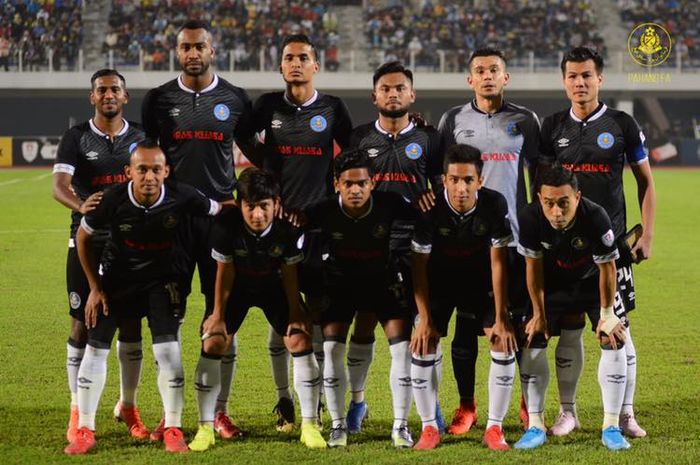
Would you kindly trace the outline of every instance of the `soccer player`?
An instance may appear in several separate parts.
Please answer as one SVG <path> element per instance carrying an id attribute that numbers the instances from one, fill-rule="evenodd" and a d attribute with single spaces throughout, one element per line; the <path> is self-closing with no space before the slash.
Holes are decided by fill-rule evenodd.
<path id="1" fill-rule="evenodd" d="M 620 258 L 610 220 L 604 209 L 581 195 L 575 175 L 558 164 L 548 167 L 542 163 L 537 176 L 537 200 L 521 211 L 519 215 L 520 235 L 518 251 L 526 257 L 527 286 L 532 304 L 532 315 L 524 328 L 527 342 L 520 355 L 521 382 L 529 413 L 529 428 L 514 447 L 521 449 L 531 449 L 541 446 L 546 440 L 544 421 L 544 405 L 549 372 L 546 350 L 550 332 L 563 320 L 583 320 L 587 312 L 593 324 L 602 349 L 598 369 L 598 379 L 601 390 L 604 410 L 602 441 L 607 448 L 613 450 L 630 448 L 619 427 L 619 419 L 626 383 L 625 329 L 623 321 L 614 314 L 613 307 L 616 290 L 616 273 L 615 260 Z"/>
<path id="2" fill-rule="evenodd" d="M 246 92 L 214 74 L 210 66 L 215 54 L 207 24 L 200 21 L 186 21 L 178 33 L 176 53 L 182 72 L 177 78 L 149 91 L 145 97 L 142 108 L 142 119 L 147 136 L 158 139 L 167 157 L 175 179 L 193 186 L 212 199 L 219 201 L 232 199 L 236 183 L 233 156 L 233 142 L 244 148 L 252 136 L 250 129 L 251 103 Z M 205 317 L 212 312 L 216 265 L 210 254 L 210 231 L 213 223 L 211 218 L 193 218 L 180 228 L 180 242 L 186 262 L 182 264 L 190 278 L 182 291 L 184 296 L 189 295 L 191 279 L 196 265 L 200 276 L 201 290 L 205 297 Z M 222 438 L 239 437 L 243 433 L 229 418 L 227 410 L 228 398 L 235 371 L 236 348 L 235 339 L 221 363 L 221 389 L 217 405 L 215 428 Z M 162 420 L 151 439 L 160 440 L 162 433 Z"/>
<path id="3" fill-rule="evenodd" d="M 444 156 L 443 195 L 438 196 L 435 207 L 418 223 L 412 244 L 414 255 L 414 292 L 419 314 L 411 345 L 413 356 L 411 370 L 416 407 L 423 423 L 423 431 L 416 449 L 433 449 L 439 444 L 440 438 L 435 419 L 439 379 L 435 374 L 435 366 L 440 338 L 446 336 L 453 309 L 472 316 L 472 328 L 463 325 L 455 330 L 467 330 L 476 335 L 481 328 L 490 339 L 492 360 L 489 375 L 489 419 L 483 441 L 490 449 L 501 450 L 509 449 L 502 430 L 502 423 L 509 404 L 515 372 L 515 353 L 517 349 L 513 328 L 506 310 L 507 298 L 507 246 L 512 239 L 506 200 L 499 192 L 481 186 L 483 163 L 480 150 L 464 144 L 457 144 L 450 147 Z"/>
<path id="4" fill-rule="evenodd" d="M 84 310 L 90 289 L 80 264 L 75 246 L 75 237 L 82 216 L 94 210 L 103 197 L 103 189 L 111 185 L 125 182 L 124 168 L 129 162 L 130 151 L 137 142 L 143 139 L 143 132 L 139 127 L 123 118 L 123 107 L 128 101 L 129 97 L 123 76 L 113 69 L 100 69 L 91 76 L 90 102 L 95 108 L 93 118 L 66 131 L 60 142 L 53 171 L 53 196 L 57 201 L 71 210 L 71 223 L 66 274 L 71 320 L 71 329 L 67 344 L 67 360 L 68 382 L 71 393 L 71 411 L 67 434 L 68 442 L 75 440 L 78 424 L 77 385 L 78 371 L 85 352 L 87 333 L 84 321 Z M 132 326 L 126 324 L 121 327 L 117 344 L 121 384 L 120 397 L 115 416 L 126 422 L 131 436 L 142 439 L 150 434 L 143 424 L 136 403 L 136 392 L 141 372 L 142 348 L 139 323 Z M 101 232 L 93 242 L 97 256 L 101 255 L 107 232 Z"/>
<path id="5" fill-rule="evenodd" d="M 158 385 L 165 413 L 164 441 L 166 450 L 173 452 L 188 451 L 181 429 L 184 380 L 178 332 L 182 309 L 178 286 L 182 276 L 172 262 L 176 251 L 174 244 L 178 224 L 188 215 L 216 215 L 222 206 L 186 184 L 165 183 L 169 170 L 164 153 L 155 142 L 147 140 L 138 143 L 125 172 L 130 182 L 115 186 L 105 192 L 100 204 L 82 219 L 76 240 L 80 261 L 90 286 L 90 293 L 85 306 L 85 321 L 88 332 L 86 351 L 78 375 L 79 428 L 75 439 L 65 448 L 65 453 L 71 455 L 85 454 L 95 447 L 95 415 L 106 379 L 108 354 L 115 331 L 123 321 L 132 321 L 147 317 L 153 340 L 153 352 L 158 365 Z M 91 243 L 97 232 L 107 228 L 111 233 L 100 264 Z M 102 269 L 102 277 L 98 272 L 98 264 Z"/>
<path id="6" fill-rule="evenodd" d="M 559 161 L 564 167 L 576 173 L 583 195 L 603 207 L 611 219 L 620 255 L 616 264 L 618 285 L 615 300 L 615 314 L 624 322 L 626 329 L 627 386 L 620 421 L 624 433 L 631 438 L 647 435 L 634 418 L 633 404 L 636 382 L 636 352 L 631 336 L 627 314 L 635 308 L 635 294 L 631 265 L 649 258 L 651 253 L 656 203 L 655 189 L 643 133 L 634 119 L 624 112 L 608 108 L 606 104 L 599 101 L 599 94 L 603 81 L 603 59 L 593 50 L 583 47 L 570 50 L 563 58 L 561 65 L 564 87 L 572 107 L 546 118 L 542 123 L 541 150 L 543 156 Z M 576 389 L 582 370 L 584 357 L 582 335 L 585 321 L 569 323 L 564 321 L 556 351 L 557 375 L 560 398 L 560 415 L 551 430 L 554 435 L 565 435 L 579 426 L 575 405 Z M 644 232 L 634 247 L 627 246 L 624 239 L 626 232 L 626 209 L 622 179 L 625 160 L 629 164 L 637 185 L 637 194 Z"/>
<path id="7" fill-rule="evenodd" d="M 474 93 L 474 99 L 467 104 L 450 109 L 443 115 L 439 124 L 443 151 L 455 143 L 468 144 L 481 150 L 484 162 L 483 175 L 483 186 L 500 192 L 506 198 L 513 237 L 508 249 L 509 297 L 509 311 L 522 319 L 528 299 L 525 283 L 525 262 L 516 249 L 519 232 L 517 213 L 528 203 L 525 181 L 525 167 L 527 166 L 532 180 L 538 156 L 539 119 L 532 111 L 505 100 L 504 91 L 510 79 L 504 54 L 500 50 L 486 48 L 476 50 L 469 59 L 467 81 Z M 469 326 L 469 315 L 462 315 L 458 311 L 456 321 L 457 327 L 452 345 L 453 370 L 460 396 L 460 405 L 447 432 L 453 434 L 467 433 L 478 418 L 474 399 L 475 367 L 478 353 L 477 334 L 461 329 L 462 325 Z M 521 403 L 521 419 L 526 420 L 528 416 Z"/>
<path id="8" fill-rule="evenodd" d="M 320 68 L 315 47 L 307 36 L 299 34 L 286 37 L 282 45 L 280 70 L 286 86 L 284 91 L 263 94 L 256 100 L 253 110 L 254 130 L 264 135 L 264 140 L 251 155 L 251 161 L 276 175 L 281 185 L 281 211 L 294 222 L 301 212 L 333 193 L 332 163 L 335 143 L 341 148 L 347 147 L 352 129 L 350 115 L 343 101 L 337 97 L 317 92 L 313 80 Z M 289 354 L 283 341 L 283 335 L 269 328 L 268 344 L 273 376 L 277 388 L 278 402 L 275 409 L 278 413 L 277 430 L 287 431 L 294 426 L 294 406 L 289 386 Z M 300 287 L 312 312 L 318 315 L 322 306 L 323 290 L 320 286 L 320 253 L 317 235 L 314 231 L 306 231 L 304 245 L 304 261 L 300 266 Z M 314 324 L 314 351 L 322 371 L 323 363 L 323 343 L 320 325 Z"/>
<path id="9" fill-rule="evenodd" d="M 431 189 L 440 184 L 439 149 L 438 132 L 432 127 L 419 127 L 409 119 L 410 106 L 415 103 L 416 95 L 413 85 L 413 73 L 397 61 L 382 64 L 373 75 L 372 101 L 378 110 L 378 117 L 375 121 L 357 127 L 353 130 L 350 145 L 366 153 L 372 163 L 375 191 L 396 193 L 410 203 L 427 209 L 432 205 L 434 197 Z M 360 433 L 362 421 L 368 416 L 368 407 L 363 396 L 369 369 L 374 355 L 374 331 L 377 322 L 372 313 L 359 313 L 355 319 L 354 331 L 348 347 L 347 360 L 351 398 L 346 418 L 349 433 Z M 394 258 L 399 264 L 407 298 L 412 303 L 412 293 L 410 263 L 410 248 L 414 225 L 414 221 L 407 221 L 396 224 L 392 231 L 391 247 Z"/>
<path id="10" fill-rule="evenodd" d="M 303 253 L 297 245 L 300 236 L 290 224 L 273 216 L 280 203 L 280 188 L 273 175 L 255 168 L 250 168 L 241 173 L 238 189 L 239 208 L 222 217 L 215 228 L 212 255 L 217 262 L 217 273 L 214 311 L 203 324 L 203 353 L 197 368 L 196 379 L 200 417 L 200 426 L 197 434 L 189 446 L 191 450 L 204 451 L 214 444 L 213 424 L 217 394 L 220 386 L 219 373 L 220 360 L 243 321 L 250 307 L 258 307 L 263 310 L 268 320 L 278 334 L 284 335 L 284 341 L 294 361 L 294 385 L 301 404 L 302 422 L 301 440 L 308 448 L 326 448 L 326 443 L 317 427 L 317 409 L 321 379 L 319 369 L 312 350 L 311 325 L 301 308 L 296 265 L 302 261 Z"/>
<path id="11" fill-rule="evenodd" d="M 396 448 L 411 448 L 413 443 L 407 424 L 411 401 L 410 364 L 409 343 L 411 327 L 409 309 L 401 304 L 396 294 L 397 280 L 390 253 L 390 233 L 393 222 L 415 216 L 413 208 L 396 194 L 382 192 L 372 192 L 373 186 L 371 162 L 364 151 L 348 150 L 337 156 L 334 166 L 335 186 L 340 194 L 330 197 L 308 212 L 308 229 L 320 229 L 328 255 L 324 262 L 327 288 L 330 302 L 322 314 L 325 360 L 323 379 L 332 425 L 328 447 L 343 447 L 347 445 L 348 432 L 345 417 L 345 397 L 347 382 L 345 367 L 346 341 L 350 325 L 356 312 L 372 312 L 381 323 L 389 343 L 391 356 L 390 383 L 392 393 L 394 418 L 391 438 Z"/>

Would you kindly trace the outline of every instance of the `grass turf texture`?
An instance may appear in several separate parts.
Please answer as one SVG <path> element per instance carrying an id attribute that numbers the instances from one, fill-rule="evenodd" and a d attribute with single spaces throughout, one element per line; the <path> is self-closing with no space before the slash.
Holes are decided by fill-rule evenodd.
<path id="1" fill-rule="evenodd" d="M 636 406 L 638 420 L 650 436 L 632 442 L 632 450 L 615 453 L 607 452 L 600 442 L 602 407 L 597 380 L 598 351 L 592 333 L 585 331 L 586 362 L 578 396 L 578 408 L 583 430 L 564 438 L 551 438 L 540 450 L 493 453 L 480 444 L 487 415 L 488 346 L 481 339 L 477 378 L 478 426 L 463 438 L 444 437 L 442 446 L 432 452 L 397 451 L 390 445 L 391 399 L 388 383 L 389 357 L 387 344 L 380 332 L 367 390 L 371 415 L 361 435 L 351 437 L 348 448 L 342 450 L 308 451 L 298 441 L 298 430 L 288 435 L 274 431 L 275 416 L 270 412 L 276 401 L 266 348 L 267 326 L 261 311 L 251 311 L 239 334 L 240 354 L 230 409 L 233 418 L 247 433 L 245 440 L 220 441 L 208 452 L 171 456 L 158 445 L 129 440 L 124 425 L 112 422 L 111 410 L 118 397 L 118 365 L 114 352 L 110 355 L 108 380 L 97 417 L 97 452 L 85 457 L 63 456 L 69 400 L 65 369 L 65 346 L 69 328 L 65 290 L 65 260 L 70 213 L 50 197 L 51 175 L 43 170 L 0 170 L 0 329 L 0 460 L 3 464 L 26 463 L 156 464 L 175 463 L 339 463 L 347 464 L 432 463 L 614 463 L 700 463 L 700 342 L 697 331 L 700 320 L 696 307 L 700 299 L 700 252 L 692 239 L 700 214 L 696 191 L 699 171 L 656 170 L 658 209 L 653 259 L 636 268 L 638 308 L 632 315 L 632 328 L 639 360 Z M 192 381 L 199 351 L 198 328 L 204 301 L 198 293 L 191 298 L 183 333 L 186 380 L 186 406 L 183 418 L 188 441 L 193 437 L 197 423 L 196 399 Z M 143 374 L 138 399 L 144 421 L 152 429 L 160 418 L 160 406 L 149 336 L 145 329 Z M 445 362 L 440 400 L 447 422 L 458 401 L 450 364 L 449 339 L 444 341 Z M 522 435 L 516 415 L 520 391 L 518 382 L 505 423 L 506 438 L 511 444 Z M 552 377 L 547 402 L 546 423 L 552 424 L 558 409 L 552 347 L 549 352 Z M 634 181 L 626 174 L 630 226 L 638 221 Z M 417 439 L 420 421 L 413 409 L 410 423 Z"/>

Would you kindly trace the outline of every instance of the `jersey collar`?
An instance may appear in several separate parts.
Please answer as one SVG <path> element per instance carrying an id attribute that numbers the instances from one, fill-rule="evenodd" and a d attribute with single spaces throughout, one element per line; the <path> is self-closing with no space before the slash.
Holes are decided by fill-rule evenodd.
<path id="1" fill-rule="evenodd" d="M 415 125 L 412 121 L 409 120 L 409 124 L 399 132 L 399 136 L 409 132 L 414 129 Z M 376 130 L 382 134 L 389 136 L 392 136 L 392 134 L 384 129 L 383 129 L 379 123 L 379 122 L 378 118 L 375 122 L 375 126 Z"/>
<path id="2" fill-rule="evenodd" d="M 471 106 L 474 111 L 483 115 L 491 116 L 493 115 L 501 112 L 506 108 L 507 104 L 505 99 L 502 100 L 502 104 L 497 111 L 492 114 L 485 112 L 479 108 L 476 102 L 476 98 L 471 101 Z"/>
<path id="3" fill-rule="evenodd" d="M 372 212 L 373 206 L 373 197 L 371 194 L 369 199 L 370 205 L 368 209 L 366 213 L 356 218 L 351 216 L 347 214 L 343 207 L 342 202 L 342 200 L 340 194 L 338 194 L 338 201 L 339 207 L 342 213 L 347 217 L 353 220 L 358 220 L 362 219 L 366 217 Z"/>
<path id="4" fill-rule="evenodd" d="M 607 109 L 607 105 L 601 102 L 597 108 L 590 114 L 586 118 L 582 119 L 578 118 L 575 114 L 572 107 L 570 110 L 569 114 L 571 118 L 575 121 L 579 123 L 586 122 L 591 122 L 601 117 L 605 113 Z"/>
<path id="5" fill-rule="evenodd" d="M 274 221 L 274 219 L 270 224 L 265 230 L 260 233 L 257 233 L 251 230 L 245 222 L 244 223 L 245 230 L 252 236 L 257 238 L 261 238 L 264 237 L 270 233 L 273 227 Z"/>
<path id="6" fill-rule="evenodd" d="M 319 94 L 317 90 L 314 90 L 314 92 L 312 96 L 306 101 L 299 105 L 293 102 L 288 96 L 285 90 L 283 97 L 284 101 L 288 104 L 295 107 L 307 107 L 313 104 L 318 98 Z"/>
<path id="7" fill-rule="evenodd" d="M 104 137 L 109 137 L 109 135 L 101 131 L 95 124 L 92 118 L 89 120 L 89 124 L 92 131 L 99 136 Z M 124 135 L 129 129 L 129 124 L 127 120 L 122 118 L 123 128 L 117 133 L 115 137 Z"/>
<path id="8" fill-rule="evenodd" d="M 159 197 L 155 203 L 149 207 L 146 207 L 140 204 L 135 198 L 133 192 L 133 181 L 129 181 L 127 188 L 129 198 L 132 204 L 138 208 L 146 210 L 155 208 L 160 205 L 163 201 L 165 196 L 165 183 L 161 187 L 161 191 Z"/>
<path id="9" fill-rule="evenodd" d="M 461 219 L 465 218 L 475 212 L 478 202 L 478 191 L 475 193 L 476 197 L 476 201 L 474 207 L 466 212 L 465 213 L 461 213 L 454 209 L 450 202 L 448 197 L 447 190 L 443 187 L 443 192 L 445 200 L 447 204 L 451 211 Z"/>
<path id="10" fill-rule="evenodd" d="M 205 88 L 199 91 L 195 91 L 187 87 L 182 80 L 182 75 L 179 75 L 177 79 L 178 86 L 184 91 L 189 93 L 193 93 L 202 94 L 210 91 L 217 87 L 219 80 L 218 75 L 214 74 L 214 79 L 213 77 L 212 83 Z"/>

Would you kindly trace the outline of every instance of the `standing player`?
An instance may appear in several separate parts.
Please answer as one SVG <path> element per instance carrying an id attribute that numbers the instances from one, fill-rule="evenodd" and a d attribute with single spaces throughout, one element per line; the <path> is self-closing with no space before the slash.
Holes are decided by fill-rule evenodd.
<path id="1" fill-rule="evenodd" d="M 251 103 L 246 92 L 215 75 L 210 67 L 215 51 L 212 46 L 212 38 L 206 23 L 194 20 L 185 22 L 177 36 L 177 55 L 182 71 L 179 77 L 148 92 L 143 102 L 142 113 L 144 128 L 148 136 L 159 140 L 172 168 L 174 178 L 195 187 L 210 198 L 219 201 L 232 199 L 236 183 L 233 156 L 233 142 L 245 147 L 249 140 Z M 180 228 L 181 243 L 186 261 L 183 265 L 190 278 L 184 285 L 183 296 L 189 295 L 191 279 L 196 265 L 200 276 L 201 290 L 205 297 L 205 315 L 212 312 L 216 265 L 210 254 L 209 236 L 213 221 L 209 218 L 193 218 Z M 236 349 L 233 343 L 221 363 L 221 390 L 217 405 L 215 428 L 223 439 L 241 435 L 241 430 L 232 423 L 227 413 L 228 397 L 235 370 Z M 160 440 L 161 424 L 151 439 Z"/>
<path id="2" fill-rule="evenodd" d="M 318 366 L 312 350 L 310 320 L 301 310 L 296 266 L 304 257 L 298 245 L 299 233 L 286 221 L 273 217 L 279 205 L 279 187 L 273 175 L 255 168 L 250 168 L 241 173 L 238 191 L 240 208 L 221 218 L 214 232 L 212 255 L 218 263 L 214 311 L 203 324 L 203 354 L 197 369 L 198 399 L 200 415 L 200 425 L 197 435 L 189 446 L 191 450 L 204 451 L 214 444 L 214 409 L 219 388 L 219 367 L 221 356 L 240 327 L 250 307 L 260 307 L 277 333 L 284 335 L 284 341 L 293 357 L 295 387 L 301 404 L 302 420 L 301 442 L 310 448 L 326 448 L 326 443 L 317 427 L 317 410 L 321 380 Z"/>
<path id="3" fill-rule="evenodd" d="M 437 131 L 431 127 L 418 127 L 409 119 L 409 111 L 416 98 L 413 82 L 413 73 L 396 61 L 383 64 L 374 72 L 372 100 L 379 112 L 377 120 L 360 126 L 353 130 L 350 145 L 366 153 L 370 160 L 374 174 L 375 191 L 396 193 L 412 204 L 427 208 L 432 204 L 433 195 L 431 190 L 441 182 L 438 154 L 439 139 Z M 364 399 L 364 393 L 368 372 L 374 353 L 374 332 L 376 320 L 371 313 L 359 313 L 355 319 L 354 331 L 350 340 L 347 357 L 350 390 L 352 397 L 347 414 L 348 432 L 359 433 L 363 419 L 368 416 L 368 407 Z M 412 301 L 412 293 L 410 263 L 410 244 L 414 226 L 414 221 L 404 221 L 394 225 L 392 232 L 391 248 L 394 259 L 398 262 L 407 297 Z"/>
<path id="4" fill-rule="evenodd" d="M 143 139 L 143 132 L 136 126 L 123 118 L 123 108 L 129 98 L 124 79 L 116 70 L 103 69 L 94 73 L 91 78 L 90 102 L 96 108 L 93 118 L 70 129 L 62 137 L 53 171 L 53 197 L 72 211 L 72 216 L 66 272 L 71 320 L 71 329 L 67 345 L 67 361 L 68 381 L 71 394 L 71 412 L 67 435 L 69 441 L 74 441 L 78 426 L 77 381 L 79 368 L 84 355 L 87 336 L 84 320 L 84 309 L 89 293 L 89 285 L 80 265 L 75 245 L 75 236 L 82 216 L 94 210 L 102 198 L 102 190 L 110 185 L 125 182 L 124 168 L 129 162 L 130 151 L 137 142 Z M 140 324 L 121 327 L 117 347 L 121 378 L 121 395 L 115 415 L 126 422 L 131 436 L 142 439 L 149 435 L 141 420 L 136 403 L 136 392 L 140 376 L 142 357 Z M 105 231 L 94 239 L 96 254 L 100 257 L 106 235 Z"/>
<path id="5" fill-rule="evenodd" d="M 395 221 L 413 217 L 414 213 L 409 204 L 393 193 L 372 192 L 373 187 L 371 163 L 365 151 L 352 150 L 341 153 L 335 161 L 335 186 L 340 194 L 328 198 L 309 212 L 309 228 L 320 228 L 328 256 L 324 263 L 327 290 L 331 301 L 322 314 L 325 353 L 324 384 L 332 426 L 328 447 L 343 447 L 347 445 L 347 423 L 345 417 L 345 396 L 347 381 L 345 366 L 346 341 L 350 325 L 356 312 L 372 313 L 381 323 L 389 343 L 391 356 L 390 380 L 393 402 L 394 421 L 391 435 L 394 447 L 409 448 L 414 445 L 407 424 L 411 401 L 410 364 L 409 342 L 411 327 L 410 310 L 400 304 L 396 290 L 398 284 L 390 253 L 390 232 Z"/>
<path id="6" fill-rule="evenodd" d="M 174 182 L 165 184 L 169 171 L 165 156 L 157 144 L 147 140 L 139 143 L 132 155 L 125 173 L 131 182 L 118 185 L 106 191 L 99 206 L 82 219 L 76 240 L 81 264 L 90 285 L 90 294 L 86 303 L 85 318 L 88 331 L 88 343 L 78 377 L 79 428 L 76 439 L 64 450 L 69 456 L 86 454 L 95 447 L 95 416 L 107 375 L 107 359 L 114 333 L 121 322 L 138 320 L 147 316 L 153 340 L 153 352 L 158 365 L 158 384 L 165 414 L 163 440 L 167 451 L 174 452 L 188 451 L 181 429 L 181 417 L 184 401 L 184 377 L 178 333 L 182 308 L 177 285 L 181 275 L 173 263 L 176 252 L 175 241 L 177 226 L 188 215 L 216 215 L 222 207 L 219 203 L 209 199 L 192 187 Z M 91 244 L 96 231 L 107 228 L 111 233 L 100 265 Z M 102 276 L 98 272 L 98 265 L 102 266 Z"/>
<path id="7" fill-rule="evenodd" d="M 476 333 L 482 328 L 490 340 L 492 361 L 489 376 L 489 419 L 483 442 L 492 450 L 508 450 L 502 429 L 502 422 L 509 405 L 515 372 L 515 353 L 517 349 L 513 329 L 506 311 L 507 297 L 507 245 L 512 239 L 506 200 L 499 192 L 481 187 L 483 161 L 479 149 L 458 143 L 449 148 L 445 154 L 443 181 L 444 189 L 435 206 L 417 225 L 413 241 L 415 298 L 419 313 L 418 321 L 411 345 L 413 355 L 411 374 L 416 405 L 423 424 L 423 432 L 416 448 L 431 449 L 439 445 L 440 439 L 435 418 L 439 379 L 434 374 L 434 365 L 440 337 L 446 336 L 453 309 L 476 315 L 470 331 Z"/>
<path id="8" fill-rule="evenodd" d="M 543 120 L 541 139 L 541 151 L 544 156 L 557 160 L 566 168 L 576 173 L 584 196 L 601 205 L 610 217 L 621 258 L 616 262 L 618 287 L 615 302 L 615 313 L 626 325 L 627 388 L 620 421 L 624 433 L 631 437 L 642 437 L 647 434 L 637 423 L 634 416 L 633 403 L 636 384 L 636 352 L 630 333 L 627 313 L 635 309 L 635 295 L 631 264 L 650 258 L 654 224 L 656 203 L 655 190 L 644 136 L 635 120 L 626 113 L 609 108 L 597 98 L 603 81 L 603 59 L 593 50 L 579 46 L 564 56 L 561 65 L 564 86 L 572 107 Z M 583 351 L 582 334 L 585 322 L 578 321 L 570 322 L 562 322 L 560 339 L 556 349 L 557 375 L 560 398 L 560 415 L 551 430 L 554 435 L 566 435 L 579 425 L 575 405 L 576 389 L 583 367 Z M 642 236 L 632 250 L 625 244 L 626 224 L 626 210 L 622 178 L 625 159 L 629 165 L 636 181 L 643 228 Z"/>
<path id="9" fill-rule="evenodd" d="M 519 213 L 521 231 L 518 249 L 526 258 L 527 285 L 532 304 L 533 314 L 525 326 L 527 344 L 522 350 L 520 363 L 522 387 L 529 412 L 529 428 L 514 447 L 521 449 L 531 449 L 541 446 L 546 440 L 544 421 L 545 394 L 549 379 L 549 370 L 546 352 L 547 342 L 551 331 L 563 320 L 584 319 L 587 312 L 591 319 L 602 348 L 598 371 L 604 410 L 602 442 L 610 450 L 628 449 L 630 445 L 623 437 L 619 422 L 626 382 L 625 329 L 623 322 L 614 314 L 613 307 L 616 289 L 616 276 L 615 261 L 619 256 L 610 220 L 603 208 L 586 198 L 581 198 L 576 175 L 556 164 L 550 167 L 542 165 L 537 174 L 537 200 Z"/>
<path id="10" fill-rule="evenodd" d="M 506 198 L 513 237 L 508 249 L 509 293 L 510 312 L 519 315 L 524 314 L 527 302 L 524 259 L 515 251 L 519 235 L 517 214 L 527 203 L 524 167 L 528 165 L 532 180 L 538 155 L 539 120 L 532 111 L 505 100 L 504 91 L 510 79 L 502 51 L 487 48 L 476 50 L 469 59 L 467 81 L 474 92 L 475 98 L 465 105 L 452 108 L 443 115 L 439 124 L 443 151 L 455 143 L 468 144 L 481 150 L 484 162 L 483 175 L 483 186 L 500 192 Z M 460 405 L 448 430 L 452 434 L 465 434 L 477 420 L 476 407 L 474 400 L 475 366 L 478 353 L 477 334 L 467 330 L 471 315 L 458 313 L 455 337 L 452 343 L 453 369 L 460 396 Z M 527 419 L 521 404 L 521 419 Z"/>
<path id="11" fill-rule="evenodd" d="M 335 142 L 342 148 L 347 146 L 352 128 L 349 112 L 342 100 L 337 97 L 320 93 L 314 88 L 314 77 L 319 71 L 318 57 L 314 46 L 307 36 L 300 34 L 285 37 L 282 47 L 280 70 L 286 85 L 285 91 L 262 94 L 255 102 L 253 114 L 255 132 L 264 133 L 264 141 L 257 149 L 251 158 L 254 163 L 275 174 L 281 183 L 282 212 L 294 222 L 299 213 L 333 193 L 332 163 Z M 277 428 L 282 431 L 292 429 L 294 422 L 294 408 L 288 378 L 289 355 L 281 335 L 271 327 L 269 331 L 269 351 L 278 397 L 277 411 L 279 416 Z M 312 312 L 318 315 L 322 304 L 323 289 L 320 285 L 320 252 L 317 232 L 308 231 L 305 235 L 304 261 L 300 267 L 300 287 Z M 320 327 L 315 324 L 313 341 L 315 354 L 322 370 L 323 360 L 323 343 Z"/>

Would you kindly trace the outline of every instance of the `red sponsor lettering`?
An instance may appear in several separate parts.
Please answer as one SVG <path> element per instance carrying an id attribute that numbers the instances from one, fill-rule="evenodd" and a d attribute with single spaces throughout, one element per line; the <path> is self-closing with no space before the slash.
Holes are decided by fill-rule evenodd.
<path id="1" fill-rule="evenodd" d="M 584 256 L 572 262 L 566 262 L 560 259 L 556 259 L 556 266 L 563 269 L 572 269 L 580 267 L 587 264 L 591 261 L 591 256 Z"/>
<path id="2" fill-rule="evenodd" d="M 136 242 L 128 239 L 124 239 L 124 244 L 129 248 L 134 250 L 145 251 L 157 251 L 164 250 L 168 249 L 172 247 L 172 241 L 156 242 Z"/>
<path id="3" fill-rule="evenodd" d="M 224 135 L 222 132 L 201 130 L 192 131 L 186 130 L 188 131 L 173 131 L 173 140 L 190 140 L 194 139 L 201 140 L 207 140 L 224 141 Z"/>
<path id="4" fill-rule="evenodd" d="M 509 152 L 489 152 L 491 153 L 484 152 L 482 155 L 482 161 L 517 161 L 518 157 L 517 154 Z"/>
<path id="5" fill-rule="evenodd" d="M 323 156 L 323 150 L 321 147 L 311 146 L 299 146 L 281 145 L 277 145 L 276 148 L 277 152 L 283 155 L 308 156 Z"/>
<path id="6" fill-rule="evenodd" d="M 375 182 L 399 182 L 410 183 L 414 184 L 418 181 L 414 175 L 402 173 L 392 172 L 388 172 L 386 173 L 376 173 L 373 178 Z"/>
<path id="7" fill-rule="evenodd" d="M 606 163 L 565 163 L 561 165 L 569 171 L 578 172 L 603 173 L 610 173 L 612 168 L 610 164 Z"/>
<path id="8" fill-rule="evenodd" d="M 93 177 L 91 180 L 91 186 L 94 187 L 106 186 L 114 184 L 119 184 L 129 181 L 125 174 L 121 173 L 119 174 L 113 174 Z"/>

